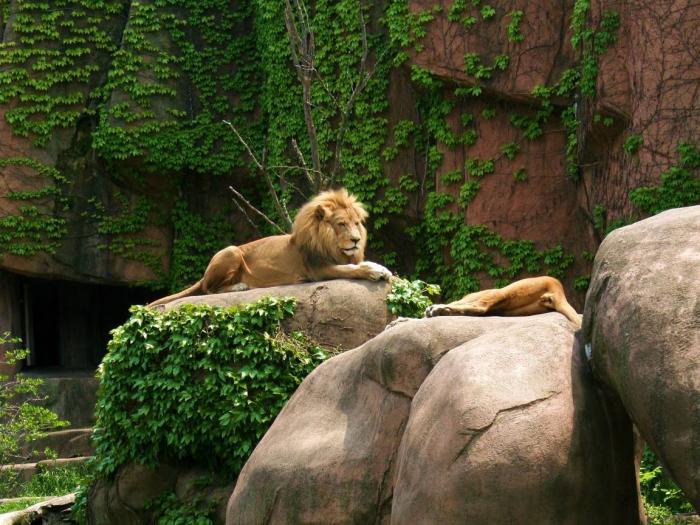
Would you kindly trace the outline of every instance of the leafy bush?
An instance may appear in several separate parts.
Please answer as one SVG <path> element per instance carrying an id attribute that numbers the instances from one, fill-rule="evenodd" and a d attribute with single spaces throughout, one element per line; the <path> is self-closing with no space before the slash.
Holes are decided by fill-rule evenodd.
<path id="1" fill-rule="evenodd" d="M 205 305 L 187 305 L 164 312 L 137 306 L 131 309 L 132 316 L 125 324 L 114 330 L 100 371 L 101 381 L 96 408 L 97 421 L 94 434 L 96 449 L 96 472 L 99 477 L 110 477 L 119 466 L 131 462 L 153 465 L 163 461 L 193 461 L 234 477 L 284 404 L 305 376 L 328 356 L 322 349 L 310 344 L 300 333 L 287 336 L 280 333 L 280 321 L 294 312 L 295 301 L 291 298 L 265 298 L 254 304 L 222 308 Z"/>
<path id="2" fill-rule="evenodd" d="M 406 317 L 422 317 L 425 309 L 432 304 L 431 296 L 436 296 L 440 294 L 440 286 L 433 284 L 429 284 L 419 280 L 410 281 L 402 278 L 394 278 L 392 281 L 392 288 L 387 297 L 387 304 L 390 310 L 394 315 Z"/>
<path id="3" fill-rule="evenodd" d="M 0 374 L 0 464 L 7 464 L 24 461 L 22 452 L 26 444 L 46 435 L 50 431 L 66 426 L 68 422 L 60 420 L 56 414 L 46 408 L 36 405 L 44 399 L 39 393 L 42 380 L 35 378 L 28 378 L 18 374 L 12 377 Z M 9 333 L 0 334 L 0 347 L 8 348 L 0 360 L 0 364 L 10 366 L 25 358 L 28 353 L 27 349 L 10 349 L 22 341 L 12 337 Z M 6 497 L 17 493 L 21 489 L 15 472 L 11 470 L 0 470 L 0 497 Z"/>
<path id="4" fill-rule="evenodd" d="M 680 489 L 664 470 L 655 454 L 647 447 L 644 452 L 640 469 L 640 485 L 646 511 L 650 520 L 650 525 L 673 523 L 672 516 L 677 513 L 692 512 L 693 508 Z"/>

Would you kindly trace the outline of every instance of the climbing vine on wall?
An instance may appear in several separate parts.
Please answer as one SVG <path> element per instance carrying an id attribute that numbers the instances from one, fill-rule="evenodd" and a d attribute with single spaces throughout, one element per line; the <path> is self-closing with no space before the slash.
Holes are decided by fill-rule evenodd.
<path id="1" fill-rule="evenodd" d="M 41 252 L 54 253 L 67 232 L 66 220 L 54 213 L 54 208 L 60 209 L 68 205 L 62 194 L 62 187 L 68 182 L 56 169 L 26 157 L 11 157 L 9 158 L 0 158 L 0 169 L 20 169 L 34 174 L 44 181 L 45 185 L 29 191 L 10 191 L 6 196 L 16 210 L 0 216 L 0 253 L 7 253 L 22 256 L 31 256 Z"/>
<path id="2" fill-rule="evenodd" d="M 310 164 L 316 146 L 321 171 L 334 183 L 344 185 L 359 196 L 371 212 L 370 247 L 392 266 L 400 259 L 388 241 L 388 228 L 413 206 L 415 215 L 404 228 L 415 249 L 415 272 L 454 296 L 479 288 L 484 277 L 499 284 L 536 271 L 564 277 L 575 259 L 559 245 L 542 248 L 527 240 L 509 241 L 483 225 L 465 224 L 464 217 L 487 178 L 507 170 L 515 185 L 528 181 L 528 173 L 518 161 L 526 142 L 540 140 L 548 126 L 560 121 L 567 132 L 568 175 L 578 178 L 579 136 L 586 127 L 584 109 L 595 96 L 599 57 L 614 43 L 620 19 L 611 11 L 592 21 L 590 0 L 575 0 L 570 25 L 577 62 L 549 85 L 533 88 L 530 108 L 483 100 L 491 85 L 513 66 L 508 51 L 487 57 L 467 49 L 463 72 L 469 80 L 454 86 L 407 60 L 413 54 L 423 52 L 428 25 L 440 16 L 468 31 L 501 31 L 510 54 L 528 44 L 523 29 L 527 14 L 520 10 L 504 10 L 481 0 L 457 0 L 444 10 L 439 3 L 418 11 L 405 0 L 389 0 L 381 6 L 358 0 L 319 0 L 305 4 L 314 43 L 309 105 L 316 136 L 311 137 L 303 101 L 304 91 L 295 68 L 285 18 L 285 2 L 212 0 L 58 0 L 50 5 L 29 0 L 17 0 L 12 25 L 16 37 L 0 46 L 0 103 L 12 108 L 4 116 L 15 132 L 45 146 L 57 130 L 89 121 L 91 147 L 108 169 L 139 171 L 135 176 L 149 177 L 151 173 L 194 176 L 225 176 L 236 172 L 244 195 L 273 219 L 277 212 L 247 150 L 264 159 L 278 191 L 292 209 L 308 196 L 303 164 Z M 102 249 L 143 263 L 155 271 L 158 285 L 177 289 L 196 280 L 212 253 L 225 244 L 239 242 L 223 216 L 212 217 L 193 212 L 186 195 L 174 198 L 173 212 L 160 210 L 148 199 L 114 195 L 109 204 L 95 199 L 83 217 L 96 223 Z M 416 101 L 415 114 L 390 123 L 388 100 L 391 74 L 398 67 L 409 73 Z M 505 116 L 515 131 L 490 158 L 471 153 L 485 129 L 484 123 Z M 23 209 L 25 230 L 49 240 L 47 250 L 55 250 L 66 230 L 58 215 L 33 223 L 38 209 Z M 174 230 L 169 274 L 163 271 L 159 248 L 145 237 L 146 228 L 159 220 Z M 459 147 L 468 152 L 464 165 L 449 172 L 443 168 L 444 153 Z M 411 149 L 417 163 L 404 173 L 389 173 L 387 166 Z M 663 201 L 666 189 L 640 190 L 632 195 L 634 202 Z M 674 181 L 693 165 L 682 155 Z M 633 155 L 640 144 L 631 138 L 624 150 Z M 243 144 L 222 120 L 230 121 L 247 144 Z M 610 116 L 589 116 L 608 125 Z M 36 253 L 25 246 L 12 252 Z M 15 241 L 6 237 L 5 253 Z M 273 232 L 261 222 L 261 234 Z M 652 210 L 652 204 L 640 204 L 640 209 Z"/>
<path id="3" fill-rule="evenodd" d="M 17 135 L 29 137 L 38 145 L 46 145 L 57 128 L 66 128 L 74 125 L 81 115 L 93 113 L 92 99 L 99 96 L 98 90 L 91 90 L 100 71 L 99 60 L 116 51 L 118 42 L 114 30 L 127 5 L 124 0 L 58 0 L 51 2 L 26 1 L 17 1 L 11 27 L 16 36 L 14 40 L 0 43 L 0 104 L 9 105 L 5 113 L 5 119 Z"/>

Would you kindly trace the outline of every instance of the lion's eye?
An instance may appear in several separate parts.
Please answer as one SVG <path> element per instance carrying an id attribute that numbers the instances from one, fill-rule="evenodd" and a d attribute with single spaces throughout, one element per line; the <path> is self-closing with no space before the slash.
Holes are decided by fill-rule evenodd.
<path id="1" fill-rule="evenodd" d="M 338 225 L 339 227 L 343 227 L 347 226 L 347 223 L 345 222 L 339 222 Z"/>

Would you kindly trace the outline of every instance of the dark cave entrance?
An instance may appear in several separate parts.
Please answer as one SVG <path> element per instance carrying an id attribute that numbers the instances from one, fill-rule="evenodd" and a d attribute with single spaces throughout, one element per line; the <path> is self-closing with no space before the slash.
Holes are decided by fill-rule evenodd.
<path id="1" fill-rule="evenodd" d="M 133 304 L 144 304 L 156 298 L 159 294 L 147 288 L 90 284 L 61 280 L 49 280 L 21 277 L 21 293 L 24 345 L 31 350 L 26 365 L 30 370 L 94 370 L 104 357 L 111 330 L 123 323 L 129 316 L 129 307 Z"/>

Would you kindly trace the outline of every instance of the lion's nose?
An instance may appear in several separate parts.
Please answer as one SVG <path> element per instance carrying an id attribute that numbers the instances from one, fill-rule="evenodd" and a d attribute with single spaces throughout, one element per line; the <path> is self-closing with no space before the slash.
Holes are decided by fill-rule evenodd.
<path id="1" fill-rule="evenodd" d="M 353 233 L 351 237 L 351 240 L 356 244 L 358 244 L 361 239 L 360 235 L 355 233 Z"/>

